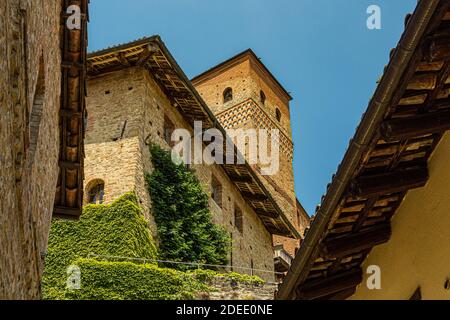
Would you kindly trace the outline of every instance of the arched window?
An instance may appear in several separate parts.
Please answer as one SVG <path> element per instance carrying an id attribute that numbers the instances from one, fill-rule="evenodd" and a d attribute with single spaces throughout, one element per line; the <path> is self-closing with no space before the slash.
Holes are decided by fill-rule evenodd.
<path id="1" fill-rule="evenodd" d="M 281 120 L 281 115 L 282 117 L 281 112 L 277 107 L 276 110 L 276 118 L 279 123 Z"/>
<path id="2" fill-rule="evenodd" d="M 93 204 L 102 204 L 104 201 L 104 182 L 101 180 L 97 180 L 89 184 L 91 185 L 88 189 L 88 203 Z"/>
<path id="3" fill-rule="evenodd" d="M 263 105 L 265 105 L 266 99 L 265 93 L 261 90 L 260 93 L 260 100 Z"/>
<path id="4" fill-rule="evenodd" d="M 233 92 L 232 88 L 229 87 L 225 89 L 223 93 L 223 102 L 225 103 L 230 101 L 233 100 Z"/>

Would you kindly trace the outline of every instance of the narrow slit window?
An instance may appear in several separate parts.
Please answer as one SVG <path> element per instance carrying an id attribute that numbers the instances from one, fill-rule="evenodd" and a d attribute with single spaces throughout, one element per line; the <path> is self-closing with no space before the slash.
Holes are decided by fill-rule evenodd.
<path id="1" fill-rule="evenodd" d="M 263 106 L 264 105 L 265 105 L 266 100 L 266 96 L 264 92 L 261 90 L 260 93 L 260 100 Z"/>
<path id="2" fill-rule="evenodd" d="M 166 116 L 164 118 L 164 140 L 171 146 L 173 146 L 172 138 L 172 134 L 175 128 L 175 127 L 172 121 Z"/>
<path id="3" fill-rule="evenodd" d="M 282 115 L 280 110 L 277 108 L 276 111 L 276 118 L 279 123 L 281 120 Z"/>
<path id="4" fill-rule="evenodd" d="M 212 186 L 211 184 L 212 190 L 211 197 L 217 205 L 221 208 L 222 208 L 222 196 L 223 192 L 221 183 L 213 176 L 212 179 Z"/>
<path id="5" fill-rule="evenodd" d="M 243 216 L 241 208 L 235 207 L 234 214 L 235 226 L 238 231 L 242 234 L 243 234 Z"/>

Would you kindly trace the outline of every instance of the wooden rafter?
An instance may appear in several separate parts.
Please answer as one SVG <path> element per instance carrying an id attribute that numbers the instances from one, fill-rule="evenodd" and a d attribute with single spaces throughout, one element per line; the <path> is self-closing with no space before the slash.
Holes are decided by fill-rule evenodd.
<path id="1" fill-rule="evenodd" d="M 362 280 L 362 269 L 358 268 L 357 269 L 348 271 L 328 278 L 318 280 L 314 280 L 310 282 L 305 284 L 297 289 L 296 293 L 298 298 L 310 300 L 317 299 L 330 295 L 336 294 L 345 290 L 354 289 Z"/>
<path id="2" fill-rule="evenodd" d="M 404 170 L 400 170 L 392 172 L 370 176 L 362 176 L 353 181 L 352 188 L 353 194 L 359 197 L 365 197 L 393 193 L 425 186 L 429 176 L 427 168 L 413 168 L 415 169 Z"/>

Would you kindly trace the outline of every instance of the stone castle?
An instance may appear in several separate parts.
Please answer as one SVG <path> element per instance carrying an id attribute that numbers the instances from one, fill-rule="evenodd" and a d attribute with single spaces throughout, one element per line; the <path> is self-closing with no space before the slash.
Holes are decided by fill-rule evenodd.
<path id="1" fill-rule="evenodd" d="M 85 147 L 86 151 L 85 168 L 85 203 L 110 203 L 126 192 L 134 190 L 139 196 L 156 239 L 156 227 L 151 214 L 151 200 L 147 192 L 144 177 L 145 172 L 151 172 L 152 166 L 148 145 L 155 143 L 169 150 L 171 146 L 171 133 L 176 128 L 185 128 L 192 132 L 193 120 L 202 120 L 203 127 L 215 127 L 224 130 L 232 128 L 280 129 L 280 170 L 275 176 L 262 176 L 258 165 L 191 165 L 210 197 L 210 207 L 215 223 L 225 226 L 233 240 L 233 247 L 229 259 L 234 271 L 254 274 L 273 281 L 274 265 L 274 245 L 293 256 L 308 222 L 303 211 L 299 210 L 295 195 L 292 161 L 293 147 L 290 124 L 289 107 L 290 96 L 250 49 L 215 67 L 190 81 L 186 77 L 159 37 L 151 37 L 93 53 L 88 56 L 88 85 L 87 108 L 88 114 Z"/>
<path id="2" fill-rule="evenodd" d="M 40 297 L 40 284 L 52 216 L 75 220 L 81 213 L 82 205 L 88 203 L 109 203 L 124 193 L 133 190 L 138 195 L 151 229 L 156 239 L 156 228 L 151 213 L 151 202 L 144 181 L 144 173 L 153 170 L 147 145 L 154 143 L 170 149 L 170 133 L 176 128 L 185 128 L 192 131 L 194 121 L 202 121 L 203 128 L 216 128 L 224 133 L 231 128 L 260 128 L 280 130 L 280 173 L 274 176 L 262 176 L 258 166 L 249 164 L 223 165 L 192 165 L 210 198 L 210 206 L 215 222 L 226 227 L 233 239 L 230 261 L 237 272 L 255 274 L 272 281 L 274 271 L 285 272 L 310 220 L 295 197 L 292 162 L 293 146 L 291 136 L 289 105 L 291 97 L 250 49 L 189 81 L 159 37 L 152 37 L 86 55 L 87 41 L 88 0 L 5 0 L 0 3 L 0 42 L 7 44 L 0 47 L 1 60 L 0 65 L 0 244 L 0 299 L 35 299 Z M 66 24 L 72 5 L 80 8 L 80 23 L 78 28 L 68 29 Z M 274 267 L 274 248 L 277 248 L 277 265 Z"/>

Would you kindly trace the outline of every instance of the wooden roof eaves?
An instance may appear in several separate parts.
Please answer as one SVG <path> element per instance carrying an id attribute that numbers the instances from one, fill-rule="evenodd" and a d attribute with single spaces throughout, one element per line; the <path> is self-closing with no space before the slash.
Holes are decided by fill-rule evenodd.
<path id="1" fill-rule="evenodd" d="M 153 36 L 147 37 L 146 37 L 127 43 L 117 45 L 113 46 L 103 49 L 95 51 L 89 52 L 87 56 L 88 59 L 91 59 L 95 57 L 99 57 L 116 51 L 119 51 L 127 49 L 131 47 L 143 45 L 150 43 L 160 37 L 156 35 Z"/>
<path id="2" fill-rule="evenodd" d="M 102 50 L 90 53 L 88 59 L 99 57 L 125 50 L 131 47 L 136 47 L 152 43 L 156 43 L 163 54 L 167 59 L 175 72 L 191 93 L 194 99 L 204 112 L 210 126 L 215 128 L 222 132 L 225 138 L 228 136 L 225 129 L 220 124 L 212 112 L 200 96 L 191 82 L 184 73 L 176 61 L 159 36 L 158 35 L 141 39 L 133 42 L 112 47 Z M 279 233 L 279 235 L 300 239 L 302 237 L 297 230 L 289 220 L 278 205 L 270 193 L 265 187 L 255 172 L 248 163 L 246 160 L 242 167 L 244 167 L 253 180 L 255 185 L 267 196 L 267 200 L 271 203 L 278 215 L 278 223 L 275 223 L 275 227 L 278 229 L 277 224 L 281 223 L 288 229 L 290 234 L 283 234 Z M 119 70 L 123 68 L 130 68 L 126 66 L 122 65 L 106 70 L 106 72 Z M 89 75 L 94 77 L 104 72 L 100 70 L 100 73 L 92 73 Z M 236 154 L 239 154 L 239 150 L 234 146 Z M 231 181 L 237 183 L 239 182 L 233 181 L 233 177 L 230 177 Z"/>
<path id="3" fill-rule="evenodd" d="M 357 170 L 364 152 L 369 148 L 370 144 L 390 106 L 390 102 L 396 91 L 401 79 L 431 20 L 441 0 L 431 0 L 427 1 L 419 1 L 416 11 L 411 17 L 406 29 L 382 78 L 355 134 L 333 180 L 309 230 L 292 264 L 291 268 L 281 286 L 276 298 L 280 300 L 286 300 L 294 298 L 295 287 L 306 279 L 310 268 L 319 252 L 319 245 L 350 181 Z"/>
<path id="4" fill-rule="evenodd" d="M 61 46 L 61 90 L 59 114 L 59 133 L 60 137 L 58 175 L 58 183 L 56 187 L 55 200 L 52 217 L 68 219 L 78 219 L 82 212 L 84 168 L 84 140 L 85 128 L 82 120 L 85 114 L 86 76 L 87 34 L 87 24 L 89 20 L 89 0 L 66 0 L 61 3 L 61 13 L 63 18 L 68 5 L 79 4 L 82 10 L 81 29 L 73 30 L 63 27 L 60 36 Z M 69 79 L 75 79 L 76 86 L 70 86 Z M 69 145 L 69 136 L 76 137 Z M 76 124 L 74 129 L 69 127 L 71 122 Z M 65 25 L 64 18 L 59 23 Z M 68 154 L 70 149 L 71 156 L 69 160 Z M 78 51 L 74 52 L 74 47 L 77 47 Z"/>

